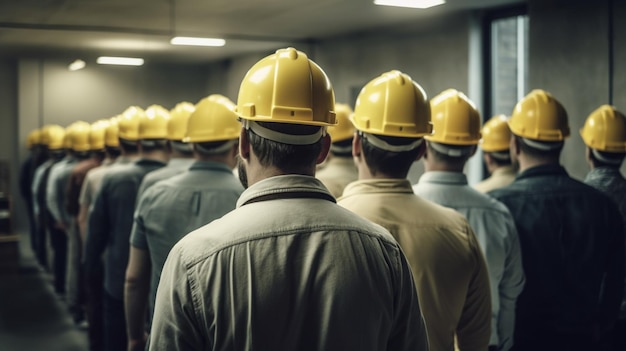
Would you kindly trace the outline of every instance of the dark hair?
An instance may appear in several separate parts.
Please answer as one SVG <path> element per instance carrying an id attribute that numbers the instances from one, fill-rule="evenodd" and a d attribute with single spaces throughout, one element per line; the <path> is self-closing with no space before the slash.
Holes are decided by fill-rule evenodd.
<path id="1" fill-rule="evenodd" d="M 105 147 L 106 151 L 106 152 L 110 157 L 115 158 L 121 155 L 121 151 L 119 147 L 107 146 Z"/>
<path id="2" fill-rule="evenodd" d="M 229 140 L 223 140 L 225 141 L 205 142 L 200 142 L 194 143 L 196 146 L 195 151 L 199 154 L 204 157 L 211 156 L 224 155 L 228 153 L 231 149 L 231 148 L 218 153 L 214 153 L 214 149 L 218 148 L 231 141 Z"/>
<path id="3" fill-rule="evenodd" d="M 499 167 L 511 165 L 512 164 L 510 156 L 508 154 L 508 150 L 506 151 L 491 152 L 487 152 L 485 153 L 491 156 L 491 158 L 492 162 Z M 499 156 L 505 154 L 506 153 L 508 157 L 506 157 Z"/>
<path id="4" fill-rule="evenodd" d="M 353 139 L 351 136 L 351 138 L 333 143 L 330 149 L 331 153 L 336 156 L 341 157 L 351 157 L 352 155 L 352 147 L 351 149 Z"/>
<path id="5" fill-rule="evenodd" d="M 260 137 L 251 130 L 246 130 L 250 143 L 252 149 L 259 159 L 260 164 L 266 167 L 271 166 L 276 167 L 285 172 L 294 173 L 306 173 L 310 168 L 315 167 L 317 158 L 322 148 L 322 138 L 314 144 L 306 145 L 296 145 L 286 144 Z M 276 131 L 288 134 L 297 135 L 308 135 L 313 134 L 322 127 L 314 126 L 267 122 L 256 122 L 264 127 Z"/>
<path id="6" fill-rule="evenodd" d="M 520 150 L 524 153 L 530 156 L 537 158 L 554 158 L 558 159 L 562 150 L 564 144 L 561 142 L 540 142 L 548 145 L 555 145 L 560 143 L 560 146 L 553 149 L 547 150 L 543 150 L 530 146 L 524 142 L 523 138 L 517 135 L 515 135 L 516 140 L 520 146 Z"/>
<path id="7" fill-rule="evenodd" d="M 402 178 L 406 177 L 411 166 L 417 157 L 420 148 L 418 147 L 408 151 L 395 152 L 384 150 L 373 145 L 367 140 L 367 136 L 361 135 L 362 154 L 369 169 L 372 175 L 382 173 L 395 178 Z M 416 141 L 414 138 L 393 137 L 387 136 L 376 135 L 376 137 L 392 145 L 406 145 Z"/>
<path id="8" fill-rule="evenodd" d="M 445 144 L 445 147 L 449 149 L 458 150 L 461 156 L 451 156 L 447 154 L 440 152 L 433 147 L 432 147 L 433 142 L 428 141 L 427 143 L 432 146 L 428 148 L 428 156 L 439 162 L 444 162 L 447 164 L 454 165 L 458 166 L 462 168 L 467 161 L 472 155 L 469 149 L 477 147 L 473 145 L 470 146 L 466 145 L 453 145 Z"/>
<path id="9" fill-rule="evenodd" d="M 603 152 L 598 150 L 594 150 L 590 149 L 590 156 L 592 159 L 595 167 L 601 167 L 620 168 L 623 161 L 626 156 L 626 153 L 613 153 Z M 598 158 L 595 153 L 606 160 L 612 161 L 614 162 L 606 162 Z"/>
<path id="10" fill-rule="evenodd" d="M 149 152 L 159 150 L 166 150 L 168 141 L 165 139 L 143 139 L 139 141 L 143 152 Z"/>
<path id="11" fill-rule="evenodd" d="M 127 153 L 134 153 L 138 152 L 138 147 L 136 143 L 136 142 L 120 138 L 119 140 L 120 142 L 120 149 Z"/>

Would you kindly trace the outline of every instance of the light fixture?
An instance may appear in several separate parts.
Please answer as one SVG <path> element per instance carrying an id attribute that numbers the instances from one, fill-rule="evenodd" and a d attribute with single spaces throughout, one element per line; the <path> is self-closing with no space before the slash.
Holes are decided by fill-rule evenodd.
<path id="1" fill-rule="evenodd" d="M 220 47 L 225 45 L 225 40 L 218 38 L 212 38 L 190 37 L 175 37 L 170 40 L 171 45 L 178 45 L 201 46 L 205 46 Z"/>
<path id="2" fill-rule="evenodd" d="M 120 57 L 116 57 L 102 56 L 97 58 L 97 62 L 98 64 L 121 65 L 140 66 L 144 64 L 144 60 L 142 58 Z"/>
<path id="3" fill-rule="evenodd" d="M 76 60 L 69 64 L 68 69 L 71 71 L 76 71 L 84 68 L 86 65 L 85 61 L 78 59 L 76 59 Z"/>
<path id="4" fill-rule="evenodd" d="M 374 4 L 378 5 L 387 6 L 403 7 L 412 8 L 424 9 L 440 5 L 445 3 L 445 0 L 374 0 Z"/>

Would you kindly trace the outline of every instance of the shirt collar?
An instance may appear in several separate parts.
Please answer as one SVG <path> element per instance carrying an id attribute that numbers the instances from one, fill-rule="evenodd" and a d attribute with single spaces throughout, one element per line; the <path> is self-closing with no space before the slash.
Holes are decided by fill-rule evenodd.
<path id="1" fill-rule="evenodd" d="M 418 183 L 432 183 L 436 184 L 459 185 L 468 185 L 466 174 L 460 172 L 442 171 L 428 171 L 422 175 L 419 179 Z"/>
<path id="2" fill-rule="evenodd" d="M 167 164 L 168 167 L 184 168 L 188 168 L 195 160 L 192 158 L 180 158 L 176 157 L 178 158 L 170 158 Z"/>
<path id="3" fill-rule="evenodd" d="M 529 168 L 521 172 L 517 175 L 517 179 L 530 178 L 530 177 L 552 175 L 563 175 L 567 176 L 568 174 L 564 167 L 558 164 L 547 164 L 545 165 L 541 165 Z"/>
<path id="4" fill-rule="evenodd" d="M 621 173 L 619 169 L 618 168 L 610 167 L 597 167 L 593 169 L 588 173 L 587 178 L 597 176 L 609 176 L 607 177 L 617 176 L 621 177 Z"/>
<path id="5" fill-rule="evenodd" d="M 412 186 L 408 179 L 366 179 L 364 180 L 358 180 L 348 184 L 344 190 L 342 197 L 349 195 L 367 193 L 401 193 L 414 194 Z"/>
<path id="6" fill-rule="evenodd" d="M 209 161 L 191 160 L 193 161 L 189 167 L 189 171 L 198 170 L 223 171 L 227 172 L 232 174 L 234 172 L 228 166 L 222 163 L 218 162 Z"/>
<path id="7" fill-rule="evenodd" d="M 496 169 L 492 172 L 492 175 L 511 175 L 515 176 L 516 175 L 515 171 L 512 166 L 503 166 Z"/>
<path id="8" fill-rule="evenodd" d="M 302 196 L 305 197 L 322 197 L 326 198 L 330 201 L 335 201 L 333 196 L 329 193 L 325 186 L 316 177 L 301 175 L 283 175 L 279 176 L 274 176 L 260 181 L 248 187 L 241 195 L 237 202 L 237 207 L 240 207 L 250 202 L 254 202 L 258 198 L 269 196 L 276 196 L 280 197 L 282 194 L 289 196 L 295 193 L 300 194 L 305 194 L 307 193 L 313 196 Z"/>

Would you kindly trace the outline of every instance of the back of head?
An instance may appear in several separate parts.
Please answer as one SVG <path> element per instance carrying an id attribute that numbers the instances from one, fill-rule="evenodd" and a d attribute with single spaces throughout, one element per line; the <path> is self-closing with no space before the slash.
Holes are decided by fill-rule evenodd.
<path id="1" fill-rule="evenodd" d="M 607 105 L 602 105 L 591 113 L 587 118 L 584 125 L 580 130 L 580 134 L 585 144 L 591 151 L 595 160 L 606 165 L 620 167 L 626 153 L 626 117 L 613 106 Z"/>
<path id="2" fill-rule="evenodd" d="M 509 152 L 511 133 L 508 123 L 508 117 L 502 114 L 494 116 L 484 124 L 481 130 L 481 135 L 480 146 L 483 151 L 488 154 L 498 163 L 510 163 L 510 154 Z"/>
<path id="3" fill-rule="evenodd" d="M 405 177 L 419 150 L 419 146 L 423 143 L 423 137 L 432 134 L 432 126 L 430 122 L 431 111 L 426 94 L 420 85 L 413 81 L 409 75 L 396 70 L 384 73 L 367 83 L 360 92 L 356 102 L 352 121 L 360 137 L 365 160 L 372 174 L 380 172 L 399 177 Z"/>
<path id="4" fill-rule="evenodd" d="M 432 155 L 443 161 L 456 162 L 464 162 L 474 153 L 475 149 L 481 138 L 481 124 L 480 115 L 474 103 L 463 93 L 453 89 L 448 89 L 435 96 L 431 101 L 432 121 L 434 130 L 433 134 L 424 138 L 429 141 L 430 151 L 429 157 Z"/>
<path id="5" fill-rule="evenodd" d="M 336 124 L 334 93 L 331 83 L 323 70 L 303 53 L 293 48 L 280 49 L 256 63 L 247 73 L 243 79 L 239 91 L 236 112 L 250 136 L 251 145 L 263 166 L 271 165 L 288 171 L 314 166 L 320 149 L 321 141 L 326 132 L 325 127 Z"/>
<path id="6" fill-rule="evenodd" d="M 511 131 L 523 144 L 522 148 L 527 154 L 537 156 L 547 155 L 548 156 L 558 156 L 566 138 L 570 135 L 570 130 L 568 122 L 568 115 L 562 104 L 549 93 L 543 90 L 537 89 L 532 91 L 517 103 L 509 120 L 509 126 Z"/>
<path id="7" fill-rule="evenodd" d="M 195 106 L 194 110 L 189 116 L 185 135 L 183 142 L 196 144 L 196 151 L 205 156 L 222 154 L 230 150 L 237 141 L 241 127 L 235 112 L 235 105 L 231 100 L 224 96 L 217 94 L 212 94 L 199 101 Z"/>

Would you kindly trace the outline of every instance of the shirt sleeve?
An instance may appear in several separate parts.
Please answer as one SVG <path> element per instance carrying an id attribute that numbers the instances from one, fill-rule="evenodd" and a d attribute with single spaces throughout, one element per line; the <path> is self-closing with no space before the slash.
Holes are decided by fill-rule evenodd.
<path id="1" fill-rule="evenodd" d="M 100 265 L 102 254 L 104 253 L 108 239 L 109 227 L 107 202 L 108 186 L 107 182 L 103 180 L 102 189 L 98 194 L 93 205 L 90 209 L 88 223 L 88 227 L 85 248 L 85 270 L 87 275 L 91 275 L 97 272 Z"/>
<path id="2" fill-rule="evenodd" d="M 509 350 L 513 345 L 513 338 L 515 322 L 515 310 L 517 298 L 523 289 L 525 282 L 519 238 L 512 217 L 507 222 L 508 240 L 506 244 L 506 249 L 505 264 L 499 288 L 499 300 L 500 306 L 497 324 L 500 350 Z"/>
<path id="3" fill-rule="evenodd" d="M 59 205 L 59 201 L 57 191 L 58 170 L 58 166 L 54 165 L 50 171 L 46 186 L 46 205 L 53 218 L 55 222 L 62 222 L 62 217 Z"/>
<path id="4" fill-rule="evenodd" d="M 197 287 L 194 282 L 184 264 L 179 246 L 175 246 L 167 259 L 163 269 L 157 292 L 155 307 L 151 329 L 149 350 L 153 351 L 160 350 L 210 350 L 210 345 L 204 345 L 202 334 L 198 328 L 199 322 L 195 303 L 194 303 L 192 287 Z"/>
<path id="5" fill-rule="evenodd" d="M 395 288 L 396 298 L 396 306 L 394 309 L 398 312 L 394 320 L 394 325 L 388 343 L 387 350 L 407 350 L 428 351 L 429 347 L 428 338 L 425 323 L 421 311 L 415 285 L 410 267 L 405 256 L 398 246 L 399 257 L 397 268 L 398 283 Z"/>
<path id="6" fill-rule="evenodd" d="M 146 230 L 144 222 L 150 210 L 150 197 L 151 192 L 147 192 L 138 197 L 138 202 L 137 206 L 135 210 L 134 219 L 130 239 L 130 244 L 135 247 L 141 249 L 145 250 L 149 250 L 147 240 L 146 234 Z"/>
<path id="7" fill-rule="evenodd" d="M 475 259 L 474 272 L 468 288 L 465 305 L 463 309 L 461 317 L 457 326 L 457 341 L 460 350 L 487 350 L 491 332 L 491 297 L 489 277 L 487 268 L 484 256 L 480 248 L 474 233 L 468 223 L 466 231 L 468 232 L 469 243 L 473 250 Z"/>

